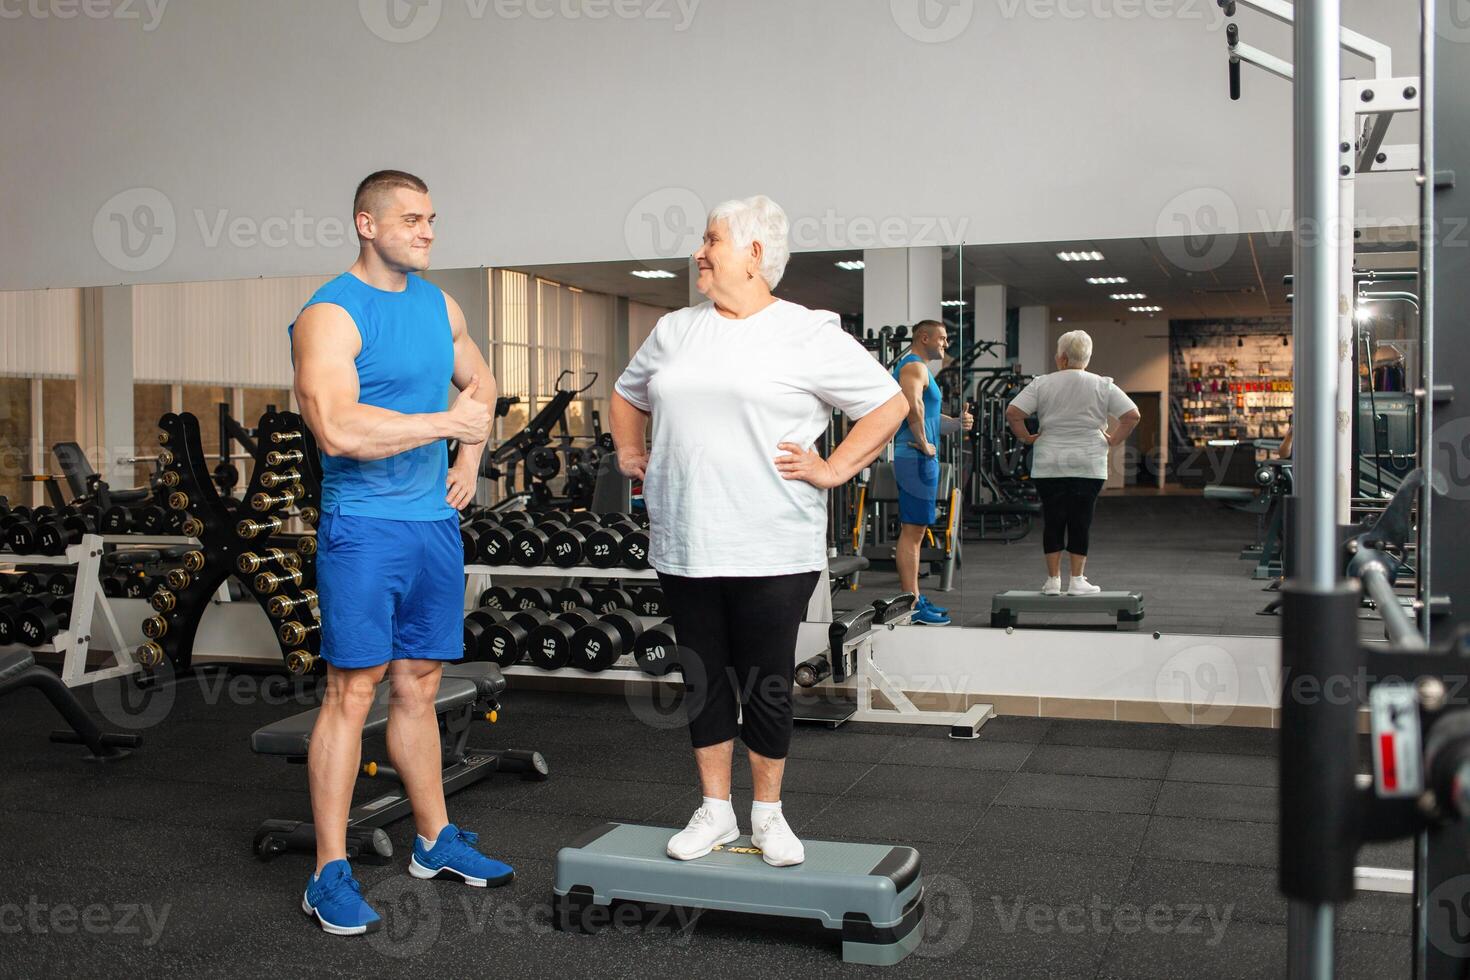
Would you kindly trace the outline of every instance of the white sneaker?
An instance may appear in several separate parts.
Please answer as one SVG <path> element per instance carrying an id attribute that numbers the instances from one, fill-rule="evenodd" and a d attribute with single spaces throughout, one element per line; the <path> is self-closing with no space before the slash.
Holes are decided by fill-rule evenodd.
<path id="1" fill-rule="evenodd" d="M 665 848 L 668 856 L 680 860 L 692 860 L 709 854 L 715 846 L 729 843 L 740 837 L 737 823 L 731 810 L 727 823 L 707 807 L 701 806 L 694 814 L 685 829 L 672 837 Z"/>
<path id="2" fill-rule="evenodd" d="M 1096 594 L 1102 591 L 1101 588 L 1091 583 L 1083 576 L 1072 576 L 1069 582 L 1067 593 L 1070 596 L 1080 596 Z"/>
<path id="3" fill-rule="evenodd" d="M 761 825 L 755 828 L 752 837 L 752 844 L 761 850 L 763 859 L 769 865 L 775 867 L 783 867 L 801 864 L 804 860 L 804 848 L 800 840 L 795 836 L 779 810 L 769 814 Z"/>
<path id="4" fill-rule="evenodd" d="M 1061 593 L 1060 577 L 1048 577 L 1045 581 L 1041 589 L 1041 594 L 1051 596 L 1059 596 Z"/>

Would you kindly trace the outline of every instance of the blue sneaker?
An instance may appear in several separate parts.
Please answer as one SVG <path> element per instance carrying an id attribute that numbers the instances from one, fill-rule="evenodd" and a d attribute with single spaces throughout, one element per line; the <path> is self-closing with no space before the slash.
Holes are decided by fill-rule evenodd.
<path id="1" fill-rule="evenodd" d="M 340 859 L 328 863 L 318 875 L 313 875 L 304 894 L 302 906 L 303 912 L 314 917 L 322 929 L 329 934 L 343 936 L 360 935 L 377 931 L 381 925 L 381 917 L 362 899 L 361 886 L 353 877 L 348 860 Z"/>
<path id="2" fill-rule="evenodd" d="M 934 607 L 921 598 L 914 611 L 912 622 L 921 625 L 934 625 L 939 626 L 948 625 L 952 622 L 945 612 Z"/>
<path id="3" fill-rule="evenodd" d="M 466 884 L 478 887 L 493 887 L 506 884 L 514 878 L 513 869 L 508 865 L 485 856 L 474 848 L 479 836 L 449 824 L 441 832 L 433 848 L 425 848 L 421 838 L 416 838 L 409 869 L 410 875 L 420 879 L 444 878 L 461 880 Z"/>
<path id="4" fill-rule="evenodd" d="M 948 607 L 938 607 L 931 602 L 926 595 L 921 595 L 917 603 L 928 607 L 943 615 L 948 615 L 949 611 Z"/>

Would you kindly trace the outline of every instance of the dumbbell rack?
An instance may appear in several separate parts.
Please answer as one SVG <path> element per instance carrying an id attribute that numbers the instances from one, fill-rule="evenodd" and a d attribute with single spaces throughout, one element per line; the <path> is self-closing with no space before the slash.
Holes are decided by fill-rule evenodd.
<path id="1" fill-rule="evenodd" d="M 471 564 L 465 566 L 466 580 L 465 605 L 468 610 L 474 608 L 479 594 L 492 585 L 494 576 L 561 579 L 561 587 L 570 587 L 578 579 L 611 579 L 657 581 L 657 574 L 652 568 L 633 570 L 621 567 L 600 568 L 589 566 L 562 567 L 541 565 L 535 566 Z M 502 668 L 502 673 L 509 676 L 546 677 L 570 677 L 594 679 L 636 679 L 652 682 L 664 680 L 645 673 L 632 663 L 630 654 L 601 671 L 592 672 L 572 667 L 567 667 L 549 671 L 526 665 L 515 665 Z"/>
<path id="2" fill-rule="evenodd" d="M 258 576 L 237 574 L 236 562 L 242 553 L 267 546 L 272 534 L 246 538 L 240 531 L 244 520 L 264 522 L 280 516 L 284 524 L 289 509 L 296 506 L 313 525 L 320 492 L 321 473 L 315 443 L 299 414 L 268 412 L 261 416 L 256 435 L 259 456 L 243 501 L 219 495 L 201 442 L 198 420 L 190 413 L 164 415 L 159 421 L 160 443 L 172 453 L 163 475 L 171 490 L 168 502 L 174 510 L 186 510 L 197 523 L 203 566 L 193 572 L 184 588 L 170 589 L 175 605 L 152 619 L 164 620 L 166 631 L 153 640 L 176 671 L 190 670 L 200 621 L 214 596 L 229 577 L 237 577 L 269 616 L 267 605 L 273 594 L 300 599 L 302 590 L 314 586 L 314 554 L 299 554 L 302 583 L 276 592 L 256 588 Z M 276 617 L 270 617 L 283 662 L 302 673 L 313 668 L 319 648 L 319 630 L 313 631 L 300 643 L 288 644 L 281 639 Z M 248 503 L 258 497 L 277 498 L 285 488 L 280 484 L 266 488 L 262 479 L 280 469 L 297 469 L 299 493 L 288 503 L 274 503 L 262 510 Z M 303 459 L 279 467 L 267 465 L 266 452 L 301 450 Z M 316 622 L 315 611 L 304 604 L 286 615 L 307 625 Z"/>
<path id="3" fill-rule="evenodd" d="M 104 544 L 116 542 L 134 543 L 136 539 L 127 535 L 109 536 L 86 534 L 80 542 L 69 546 L 62 556 L 0 554 L 0 567 L 44 565 L 76 566 L 76 575 L 72 607 L 67 628 L 59 632 L 49 643 L 29 649 L 39 653 L 59 653 L 63 655 L 62 680 L 69 688 L 138 672 L 140 666 L 135 660 L 118 624 L 108 599 L 102 591 L 100 577 Z M 87 663 L 95 621 L 110 643 L 116 662 L 114 666 L 88 670 Z"/>

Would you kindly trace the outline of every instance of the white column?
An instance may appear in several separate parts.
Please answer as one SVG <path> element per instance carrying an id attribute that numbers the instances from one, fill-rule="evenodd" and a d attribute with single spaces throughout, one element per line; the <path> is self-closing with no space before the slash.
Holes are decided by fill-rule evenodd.
<path id="1" fill-rule="evenodd" d="M 1052 368 L 1053 354 L 1049 340 L 1049 326 L 1052 320 L 1048 306 L 1022 306 L 1019 311 L 1019 335 L 1018 354 L 1019 366 L 1022 373 L 1034 375 L 1046 373 Z"/>
<path id="2" fill-rule="evenodd" d="M 82 315 L 79 329 L 76 397 L 77 438 L 101 478 L 117 489 L 132 486 L 133 466 L 116 464 L 116 457 L 157 452 L 158 443 L 134 447 L 133 360 L 134 336 L 133 287 L 117 286 L 82 289 Z"/>
<path id="3" fill-rule="evenodd" d="M 942 248 L 937 245 L 911 248 L 868 249 L 863 252 L 863 321 L 865 330 L 876 330 L 885 325 L 911 325 L 920 320 L 942 318 Z"/>

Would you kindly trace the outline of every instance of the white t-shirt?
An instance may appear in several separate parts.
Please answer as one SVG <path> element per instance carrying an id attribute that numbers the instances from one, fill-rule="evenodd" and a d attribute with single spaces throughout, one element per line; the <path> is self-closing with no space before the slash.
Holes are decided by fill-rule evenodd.
<path id="1" fill-rule="evenodd" d="M 1107 479 L 1108 447 L 1105 434 L 1109 416 L 1118 417 L 1137 408 L 1135 403 L 1113 383 L 1112 379 L 1081 370 L 1067 369 L 1036 377 L 1010 404 L 1028 415 L 1036 414 L 1039 423 L 1038 438 L 1034 445 L 1031 472 L 1032 478 L 1072 477 Z"/>
<path id="2" fill-rule="evenodd" d="M 833 408 L 861 418 L 900 392 L 897 384 L 860 342 L 842 330 L 837 315 L 779 300 L 747 318 L 725 318 L 709 302 L 663 315 L 616 383 L 617 393 L 652 416 L 652 444 L 642 492 L 650 520 L 650 563 L 658 572 L 695 577 L 779 575 L 826 568 L 827 493 L 802 480 L 784 480 L 774 465 L 782 441 L 809 447 L 827 430 Z"/>

